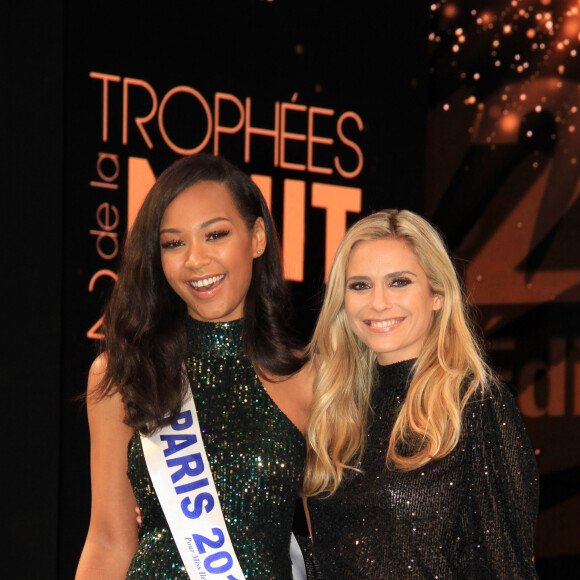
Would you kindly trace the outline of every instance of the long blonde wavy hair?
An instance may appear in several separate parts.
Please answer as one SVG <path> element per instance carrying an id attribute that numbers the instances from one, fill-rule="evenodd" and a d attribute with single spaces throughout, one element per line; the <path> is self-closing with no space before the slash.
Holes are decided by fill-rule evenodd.
<path id="1" fill-rule="evenodd" d="M 364 452 L 372 389 L 377 379 L 376 354 L 354 334 L 348 322 L 344 307 L 347 266 L 352 249 L 358 242 L 385 239 L 402 240 L 413 248 L 426 274 L 432 291 L 442 296 L 442 308 L 434 312 L 431 327 L 412 370 L 412 377 L 405 401 L 394 424 L 385 462 L 390 469 L 412 470 L 449 454 L 457 444 L 460 436 L 463 410 L 470 397 L 488 387 L 493 379 L 491 371 L 483 359 L 481 350 L 466 311 L 466 303 L 458 277 L 441 236 L 430 223 L 418 215 L 406 210 L 385 210 L 361 219 L 348 230 L 338 249 L 330 272 L 323 304 L 309 348 L 310 355 L 319 361 L 319 368 L 315 382 L 313 407 L 307 431 L 308 454 L 303 487 L 303 495 L 331 494 L 336 491 L 347 469 L 355 469 Z"/>

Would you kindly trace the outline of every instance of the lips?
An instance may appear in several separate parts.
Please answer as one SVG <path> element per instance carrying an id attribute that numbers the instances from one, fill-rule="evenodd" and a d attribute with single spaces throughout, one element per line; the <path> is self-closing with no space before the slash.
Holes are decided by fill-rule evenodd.
<path id="1" fill-rule="evenodd" d="M 225 279 L 225 274 L 219 274 L 221 275 L 211 276 L 207 277 L 188 281 L 188 284 L 195 290 L 199 292 L 209 292 Z"/>
<path id="2" fill-rule="evenodd" d="M 372 320 L 370 319 L 364 320 L 364 324 L 370 328 L 374 330 L 383 331 L 387 331 L 404 321 L 404 317 L 400 317 L 398 318 L 394 318 L 378 320 Z"/>

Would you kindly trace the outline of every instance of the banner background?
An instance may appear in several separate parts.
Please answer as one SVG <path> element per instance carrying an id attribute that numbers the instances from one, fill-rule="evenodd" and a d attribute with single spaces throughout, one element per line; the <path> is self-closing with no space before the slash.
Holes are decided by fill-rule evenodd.
<path id="1" fill-rule="evenodd" d="M 569 1 L 532 1 L 521 17 L 509 2 L 461 3 L 448 2 L 374 6 L 325 1 L 267 2 L 113 2 L 105 0 L 97 5 L 57 2 L 2 8 L 6 30 L 2 38 L 9 88 L 1 94 L 6 126 L 2 179 L 4 232 L 6 265 L 4 328 L 10 329 L 10 347 L 1 354 L 10 414 L 5 427 L 20 434 L 17 445 L 9 445 L 8 464 L 17 476 L 11 489 L 4 544 L 15 556 L 6 565 L 14 578 L 25 568 L 31 577 L 72 578 L 86 532 L 90 505 L 88 433 L 84 408 L 77 398 L 84 391 L 87 372 L 97 347 L 98 320 L 113 283 L 130 207 L 150 180 L 181 154 L 175 148 L 195 148 L 209 135 L 204 151 L 216 147 L 216 94 L 222 95 L 219 120 L 231 128 L 251 110 L 251 127 L 273 129 L 283 109 L 287 133 L 307 136 L 312 113 L 313 135 L 333 141 L 314 141 L 312 164 L 308 170 L 308 142 L 278 130 L 275 137 L 253 134 L 246 148 L 244 130 L 218 136 L 218 151 L 250 174 L 271 178 L 272 211 L 282 236 L 296 227 L 290 216 L 304 211 L 302 280 L 291 282 L 295 303 L 294 328 L 306 340 L 314 323 L 324 278 L 327 239 L 361 216 L 386 207 L 408 208 L 424 214 L 442 229 L 466 279 L 468 293 L 477 305 L 494 364 L 521 395 L 519 402 L 540 464 L 542 496 L 536 543 L 538 568 L 544 577 L 571 578 L 579 565 L 580 397 L 578 174 L 575 158 L 579 71 L 571 52 L 578 44 L 578 20 Z M 332 187 L 335 205 L 315 208 L 319 187 Z M 38 557 L 23 564 L 24 547 L 32 544 Z M 360 189 L 360 211 L 349 211 L 357 199 Z"/>

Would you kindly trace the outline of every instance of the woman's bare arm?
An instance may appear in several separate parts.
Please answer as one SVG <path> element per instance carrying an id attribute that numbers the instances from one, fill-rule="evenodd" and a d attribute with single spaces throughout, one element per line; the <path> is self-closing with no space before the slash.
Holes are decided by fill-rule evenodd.
<path id="1" fill-rule="evenodd" d="M 90 524 L 86 540 L 77 570 L 76 580 L 108 579 L 112 580 L 125 578 L 132 558 L 138 546 L 137 525 L 135 519 L 136 504 L 131 485 L 127 476 L 127 449 L 129 441 L 133 434 L 133 429 L 124 423 L 124 408 L 120 395 L 116 394 L 103 398 L 94 397 L 106 366 L 106 355 L 101 355 L 94 362 L 89 373 L 87 404 L 91 445 L 91 485 L 92 495 Z"/>

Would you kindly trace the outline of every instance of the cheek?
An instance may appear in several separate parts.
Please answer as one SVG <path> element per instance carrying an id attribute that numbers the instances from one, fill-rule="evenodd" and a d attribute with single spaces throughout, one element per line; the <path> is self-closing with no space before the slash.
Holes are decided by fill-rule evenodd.
<path id="1" fill-rule="evenodd" d="M 166 278 L 168 277 L 168 262 L 166 258 L 162 257 L 161 260 L 161 267 L 162 271 Z"/>
<path id="2" fill-rule="evenodd" d="M 352 301 L 348 295 L 346 295 L 344 301 L 344 311 L 348 321 L 351 323 L 352 313 L 353 308 L 352 307 Z"/>
<path id="3" fill-rule="evenodd" d="M 239 253 L 235 258 L 233 262 L 235 269 L 237 281 L 240 286 L 240 290 L 244 293 L 248 291 L 253 275 L 253 264 L 254 260 L 252 254 L 249 252 L 244 251 Z"/>
<path id="4" fill-rule="evenodd" d="M 360 307 L 356 298 L 350 295 L 346 295 L 344 302 L 344 310 L 348 324 L 355 333 L 357 332 L 357 313 Z"/>
<path id="5" fill-rule="evenodd" d="M 177 285 L 176 278 L 177 278 L 175 262 L 169 258 L 161 258 L 161 266 L 163 274 L 168 283 L 173 290 L 177 292 Z"/>
<path id="6" fill-rule="evenodd" d="M 171 260 L 165 257 L 161 257 L 161 265 L 163 273 L 168 280 L 171 276 Z"/>
<path id="7" fill-rule="evenodd" d="M 427 303 L 424 308 L 422 315 L 421 327 L 421 331 L 426 335 L 428 334 L 430 330 L 433 323 L 434 313 L 432 307 L 432 303 Z"/>

